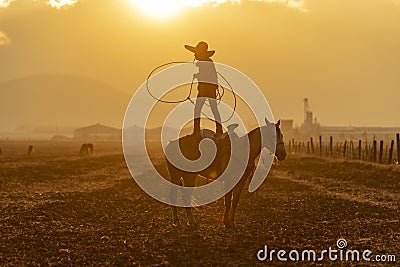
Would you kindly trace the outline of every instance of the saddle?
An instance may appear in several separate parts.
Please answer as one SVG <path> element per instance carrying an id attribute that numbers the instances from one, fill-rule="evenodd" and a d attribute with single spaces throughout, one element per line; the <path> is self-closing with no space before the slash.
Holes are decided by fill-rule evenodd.
<path id="1" fill-rule="evenodd" d="M 225 141 L 229 139 L 229 135 L 233 136 L 234 137 L 238 137 L 238 136 L 235 131 L 235 129 L 240 125 L 236 123 L 234 124 L 232 124 L 227 127 L 228 131 L 224 133 L 221 135 L 215 135 L 217 134 L 213 131 L 208 129 L 204 129 L 200 130 L 200 135 L 202 140 L 203 139 L 208 138 L 212 140 L 217 144 L 223 141 Z"/>

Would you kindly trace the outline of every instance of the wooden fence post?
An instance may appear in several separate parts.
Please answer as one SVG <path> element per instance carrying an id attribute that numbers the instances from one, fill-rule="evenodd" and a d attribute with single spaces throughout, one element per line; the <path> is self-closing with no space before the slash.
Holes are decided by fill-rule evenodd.
<path id="1" fill-rule="evenodd" d="M 385 151 L 383 161 L 383 163 L 386 163 L 388 159 L 388 154 L 387 156 L 388 152 L 388 145 L 385 145 Z"/>
<path id="2" fill-rule="evenodd" d="M 400 163 L 400 134 L 398 133 L 396 134 L 397 146 L 397 161 L 399 165 Z"/>
<path id="3" fill-rule="evenodd" d="M 334 137 L 330 136 L 330 142 L 329 146 L 330 152 L 329 151 L 331 157 L 333 154 L 333 138 Z"/>
<path id="4" fill-rule="evenodd" d="M 375 140 L 373 140 L 373 162 L 376 162 L 377 160 L 377 141 Z"/>
<path id="5" fill-rule="evenodd" d="M 344 142 L 343 155 L 344 160 L 346 157 L 346 153 L 347 141 Z"/>
<path id="6" fill-rule="evenodd" d="M 373 161 L 373 146 L 369 145 L 368 146 L 368 161 Z"/>
<path id="7" fill-rule="evenodd" d="M 389 153 L 388 162 L 386 163 L 391 164 L 392 164 L 393 151 L 394 145 L 394 140 L 391 140 L 391 144 L 390 146 Z"/>
<path id="8" fill-rule="evenodd" d="M 320 134 L 319 138 L 319 142 L 320 156 L 322 156 L 322 150 L 323 152 L 322 148 L 323 150 L 322 143 L 322 137 Z"/>
<path id="9" fill-rule="evenodd" d="M 380 140 L 380 146 L 379 150 L 380 148 L 379 153 L 379 163 L 382 163 L 383 147 L 383 140 Z"/>
<path id="10" fill-rule="evenodd" d="M 350 140 L 350 157 L 349 157 L 351 160 L 354 159 L 354 149 L 353 142 L 354 141 Z"/>
<path id="11" fill-rule="evenodd" d="M 311 136 L 310 141 L 311 149 L 311 153 L 314 154 L 314 146 L 313 139 Z"/>
<path id="12" fill-rule="evenodd" d="M 307 154 L 311 153 L 310 152 L 310 141 L 308 141 L 307 144 Z"/>
<path id="13" fill-rule="evenodd" d="M 296 151 L 296 150 L 294 138 L 292 138 L 292 143 L 293 151 L 291 151 L 295 153 Z"/>
<path id="14" fill-rule="evenodd" d="M 362 147 L 361 149 L 362 142 L 363 141 L 359 140 L 358 145 L 358 160 L 361 160 L 361 151 Z"/>

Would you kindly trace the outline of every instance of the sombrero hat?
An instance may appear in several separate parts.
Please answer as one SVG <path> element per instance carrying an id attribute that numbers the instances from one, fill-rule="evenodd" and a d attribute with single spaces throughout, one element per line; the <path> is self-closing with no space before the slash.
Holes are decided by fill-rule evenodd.
<path id="1" fill-rule="evenodd" d="M 188 50 L 196 54 L 203 55 L 207 55 L 205 56 L 209 57 L 213 56 L 215 52 L 214 50 L 208 51 L 208 45 L 206 42 L 202 41 L 201 41 L 195 47 L 188 45 L 183 46 Z"/>

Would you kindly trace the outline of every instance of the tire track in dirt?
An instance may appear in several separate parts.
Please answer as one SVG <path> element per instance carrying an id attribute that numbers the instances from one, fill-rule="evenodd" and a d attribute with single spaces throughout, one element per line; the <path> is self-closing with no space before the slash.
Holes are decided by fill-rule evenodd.
<path id="1" fill-rule="evenodd" d="M 275 172 L 275 178 L 311 187 L 314 191 L 324 195 L 370 205 L 382 208 L 387 208 L 398 211 L 400 202 L 400 193 L 392 192 L 385 190 L 372 188 L 362 185 L 358 185 L 348 181 L 340 181 L 333 179 L 323 177 L 311 176 L 304 178 L 300 176 L 292 175 L 288 172 Z"/>

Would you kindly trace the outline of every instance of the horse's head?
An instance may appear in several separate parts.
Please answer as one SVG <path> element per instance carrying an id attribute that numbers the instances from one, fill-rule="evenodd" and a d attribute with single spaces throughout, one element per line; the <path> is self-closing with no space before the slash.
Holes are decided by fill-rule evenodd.
<path id="1" fill-rule="evenodd" d="M 266 148 L 271 151 L 275 151 L 275 155 L 279 161 L 284 161 L 287 155 L 283 139 L 283 135 L 280 128 L 280 119 L 276 124 L 271 122 L 269 122 L 265 117 L 266 126 L 262 126 L 264 132 L 263 135 L 269 139 L 264 142 Z M 275 144 L 273 144 L 270 140 L 276 140 Z M 275 145 L 275 149 L 273 149 L 274 147 L 273 146 Z"/>

